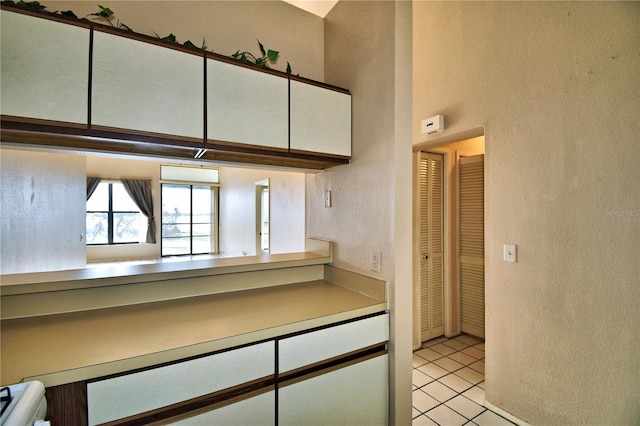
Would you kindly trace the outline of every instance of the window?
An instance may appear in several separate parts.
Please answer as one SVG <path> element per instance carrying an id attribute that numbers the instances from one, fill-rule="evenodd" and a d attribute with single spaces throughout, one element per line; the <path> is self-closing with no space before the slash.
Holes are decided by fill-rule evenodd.
<path id="1" fill-rule="evenodd" d="M 118 182 L 100 182 L 86 204 L 86 244 L 91 245 L 105 245 L 137 243 L 145 239 L 147 223 L 146 218 L 127 193 L 122 183 Z"/>
<path id="2" fill-rule="evenodd" d="M 161 166 L 161 173 L 162 184 L 161 189 L 162 216 L 161 231 L 161 256 L 169 256 L 217 253 L 218 229 L 217 211 L 218 197 L 218 171 L 212 169 L 171 166 Z"/>
<path id="3" fill-rule="evenodd" d="M 207 254 L 217 252 L 216 243 L 216 214 L 217 188 L 211 186 L 180 184 L 162 184 L 162 256 L 197 254 Z"/>

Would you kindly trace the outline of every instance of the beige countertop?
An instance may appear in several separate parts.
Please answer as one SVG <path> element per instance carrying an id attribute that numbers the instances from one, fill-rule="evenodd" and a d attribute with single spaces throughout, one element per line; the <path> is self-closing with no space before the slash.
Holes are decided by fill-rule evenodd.
<path id="1" fill-rule="evenodd" d="M 47 387 L 116 373 L 228 348 L 347 319 L 382 311 L 388 308 L 384 288 L 380 291 L 380 280 L 374 286 L 382 297 L 366 295 L 357 285 L 369 286 L 368 277 L 356 278 L 356 287 L 348 288 L 323 279 L 258 288 L 105 308 L 3 320 L 1 324 L 1 359 L 0 372 L 2 385 L 16 383 L 22 380 L 41 380 Z M 342 274 L 334 271 L 329 274 L 333 277 Z"/>
<path id="2" fill-rule="evenodd" d="M 81 269 L 0 275 L 0 295 L 6 296 L 84 288 L 91 288 L 161 280 L 165 280 L 236 273 L 301 266 L 323 264 L 331 261 L 330 250 L 326 248 L 325 252 L 303 252 L 222 258 L 214 258 L 195 260 L 177 260 L 149 263 L 119 262 L 100 264 Z"/>

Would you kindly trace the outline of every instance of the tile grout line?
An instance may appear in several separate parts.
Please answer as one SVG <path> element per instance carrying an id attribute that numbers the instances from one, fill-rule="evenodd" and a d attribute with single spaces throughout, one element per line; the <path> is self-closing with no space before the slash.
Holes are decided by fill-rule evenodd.
<path id="1" fill-rule="evenodd" d="M 427 346 L 421 346 L 421 349 L 414 351 L 415 355 L 425 360 L 425 364 L 412 369 L 417 369 L 422 373 L 434 380 L 411 391 L 420 390 L 438 402 L 438 404 L 426 411 L 422 411 L 416 408 L 416 409 L 420 414 L 412 419 L 418 418 L 423 415 L 427 416 L 430 420 L 435 421 L 428 416 L 428 413 L 443 405 L 469 422 L 489 410 L 486 408 L 462 394 L 479 385 L 479 383 L 475 384 L 460 376 L 454 374 L 454 373 L 463 369 L 468 368 L 477 373 L 483 375 L 483 382 L 484 380 L 484 373 L 471 368 L 470 365 L 480 361 L 484 361 L 485 357 L 479 358 L 462 352 L 463 350 L 474 347 L 476 345 L 482 343 L 482 341 L 472 344 L 461 342 L 463 344 L 468 345 L 463 348 L 457 349 L 445 343 L 451 339 L 440 340 L 440 339 Z M 475 416 L 470 418 L 450 407 L 446 403 L 458 397 L 459 395 L 482 408 L 482 411 Z M 422 390 L 425 386 L 437 382 L 441 385 L 454 392 L 456 394 L 442 402 L 433 397 L 428 393 Z M 431 348 L 430 351 L 434 352 L 441 356 L 431 361 L 421 357 L 420 355 L 416 353 L 423 349 L 428 349 L 439 344 L 442 344 L 455 351 L 445 355 Z M 453 375 L 466 382 L 471 386 L 460 392 L 450 387 L 444 383 L 440 382 L 440 379 L 450 375 Z M 434 364 L 448 373 L 436 379 L 419 369 L 421 367 L 429 364 Z M 451 371 L 434 363 L 437 361 L 443 359 L 444 357 L 463 365 L 459 368 Z M 455 354 L 456 353 L 462 353 L 465 355 L 475 359 L 476 360 L 468 364 L 463 364 L 448 356 Z M 484 353 L 484 349 L 480 351 Z"/>
<path id="2" fill-rule="evenodd" d="M 419 414 L 411 419 L 414 420 L 422 416 L 426 417 L 431 421 L 438 423 L 427 415 L 428 413 L 443 405 L 466 420 L 465 425 L 470 423 L 488 411 L 489 412 L 503 419 L 508 423 L 512 423 L 509 420 L 492 411 L 483 405 L 479 404 L 463 394 L 476 387 L 485 390 L 478 385 L 484 382 L 484 371 L 479 371 L 471 367 L 471 365 L 481 361 L 484 363 L 485 357 L 480 358 L 461 352 L 469 348 L 473 348 L 477 345 L 485 343 L 482 340 L 472 344 L 456 341 L 468 346 L 463 348 L 457 349 L 445 343 L 456 338 L 448 339 L 443 337 L 437 339 L 426 347 L 421 345 L 421 349 L 414 351 L 414 354 L 426 362 L 418 367 L 413 367 L 413 370 L 418 370 L 433 381 L 419 387 L 412 384 L 415 389 L 412 389 L 412 393 L 419 390 L 434 400 L 438 402 L 438 404 L 426 411 L 418 410 L 414 405 L 413 407 Z M 473 417 L 469 418 L 446 404 L 448 402 L 458 397 L 461 396 L 472 403 L 477 405 L 483 410 Z M 441 402 L 422 389 L 435 381 L 454 392 L 454 396 Z M 439 380 L 452 374 L 471 385 L 461 392 L 458 392 Z M 483 379 L 481 382 L 474 384 L 466 379 L 454 373 L 468 367 L 472 371 L 482 375 Z M 429 364 L 434 364 L 448 373 L 436 379 L 419 369 L 419 368 Z M 444 358 L 448 358 L 463 365 L 462 367 L 451 371 L 435 363 L 435 362 Z M 448 357 L 459 352 L 476 360 L 466 365 Z M 423 349 L 429 349 L 440 356 L 431 361 L 422 357 L 415 353 Z M 443 344 L 455 351 L 445 355 L 430 348 L 439 344 Z M 476 348 L 484 354 L 485 350 Z"/>

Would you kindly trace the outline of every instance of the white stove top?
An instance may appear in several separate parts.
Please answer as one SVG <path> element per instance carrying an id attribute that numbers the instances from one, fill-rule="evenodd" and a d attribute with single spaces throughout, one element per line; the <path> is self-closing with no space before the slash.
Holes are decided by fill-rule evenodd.
<path id="1" fill-rule="evenodd" d="M 49 423 L 44 421 L 47 411 L 47 405 L 45 397 L 45 389 L 43 383 L 36 381 L 32 381 L 3 387 L 0 393 L 2 401 L 1 407 L 2 413 L 0 417 L 0 425 L 5 426 L 31 426 L 35 424 L 44 426 Z"/>

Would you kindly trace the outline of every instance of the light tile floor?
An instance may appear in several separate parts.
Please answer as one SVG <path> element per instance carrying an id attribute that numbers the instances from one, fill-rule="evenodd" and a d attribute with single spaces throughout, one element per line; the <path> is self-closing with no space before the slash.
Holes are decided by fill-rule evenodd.
<path id="1" fill-rule="evenodd" d="M 413 353 L 413 390 L 412 394 L 413 408 L 413 425 L 434 425 L 447 426 L 468 425 L 490 426 L 514 425 L 510 421 L 487 409 L 483 405 L 485 393 L 484 386 L 484 341 L 469 335 L 461 335 L 454 338 L 438 338 L 423 343 L 421 348 Z"/>

